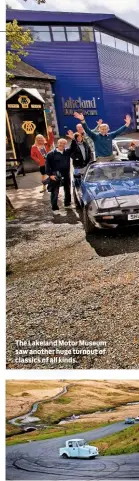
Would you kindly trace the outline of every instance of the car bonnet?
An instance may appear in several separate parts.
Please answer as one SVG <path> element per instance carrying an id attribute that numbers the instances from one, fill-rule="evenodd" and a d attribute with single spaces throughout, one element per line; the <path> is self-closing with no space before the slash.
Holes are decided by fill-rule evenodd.
<path id="1" fill-rule="evenodd" d="M 83 201 L 85 204 L 89 203 L 93 199 L 97 200 L 97 199 L 118 197 L 118 198 L 122 196 L 139 195 L 139 176 L 138 178 L 119 180 L 98 181 L 92 183 L 86 182 L 82 182 L 82 197 Z"/>

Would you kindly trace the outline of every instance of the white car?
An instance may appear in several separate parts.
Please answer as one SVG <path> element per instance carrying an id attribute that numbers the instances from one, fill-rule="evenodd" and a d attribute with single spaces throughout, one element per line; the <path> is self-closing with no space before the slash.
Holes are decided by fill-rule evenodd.
<path id="1" fill-rule="evenodd" d="M 59 455 L 63 457 L 64 458 L 94 458 L 99 455 L 98 448 L 94 446 L 90 446 L 86 443 L 85 443 L 84 439 L 73 439 L 66 441 L 65 447 L 59 449 Z"/>
<path id="2" fill-rule="evenodd" d="M 113 152 L 115 156 L 116 160 L 128 160 L 128 150 L 130 145 L 132 141 L 135 141 L 135 139 L 129 138 L 118 138 L 114 140 L 113 141 Z"/>
<path id="3" fill-rule="evenodd" d="M 117 138 L 112 141 L 113 149 L 113 153 L 115 157 L 115 160 L 128 160 L 128 152 L 129 146 L 133 140 L 134 142 L 135 140 L 136 139 L 128 138 Z M 95 152 L 94 153 L 94 161 L 96 161 Z"/>
<path id="4" fill-rule="evenodd" d="M 139 421 L 139 417 L 138 415 L 135 419 L 135 421 Z"/>

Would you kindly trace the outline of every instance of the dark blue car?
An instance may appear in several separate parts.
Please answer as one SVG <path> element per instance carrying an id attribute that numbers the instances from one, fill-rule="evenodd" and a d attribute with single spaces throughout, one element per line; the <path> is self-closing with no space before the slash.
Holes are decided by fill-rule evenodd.
<path id="1" fill-rule="evenodd" d="M 119 225 L 123 226 L 139 224 L 139 162 L 135 161 L 120 161 L 118 162 L 92 163 L 89 164 L 84 172 L 79 169 L 75 169 L 74 173 L 73 188 L 73 192 L 75 204 L 83 209 L 83 216 L 84 226 L 86 233 L 90 233 L 95 227 L 100 228 L 116 227 Z"/>

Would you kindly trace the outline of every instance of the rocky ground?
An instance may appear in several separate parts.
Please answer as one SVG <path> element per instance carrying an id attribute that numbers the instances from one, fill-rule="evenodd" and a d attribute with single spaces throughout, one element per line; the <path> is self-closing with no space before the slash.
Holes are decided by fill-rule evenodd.
<path id="1" fill-rule="evenodd" d="M 9 266 L 9 274 L 7 278 L 7 368 L 33 369 L 60 368 L 104 369 L 111 368 L 115 369 L 138 368 L 139 364 L 139 338 L 138 315 L 139 298 L 138 294 L 139 286 L 139 243 L 138 230 L 127 230 L 116 232 L 97 232 L 86 239 L 81 219 L 73 206 L 71 211 L 64 212 L 62 191 L 60 195 L 60 215 L 54 217 L 51 210 L 48 193 L 40 194 L 40 173 L 33 173 L 20 178 L 19 191 L 9 190 L 9 196 L 16 210 L 16 219 L 7 222 L 7 262 Z M 64 360 L 58 365 L 51 363 L 50 358 L 40 364 L 39 360 L 35 362 L 16 363 L 15 342 L 17 340 L 53 340 L 60 339 L 76 341 L 82 340 L 89 341 L 106 341 L 106 352 L 93 353 L 86 355 L 82 353 L 75 356 L 76 362 L 72 364 L 68 360 L 71 356 L 64 356 Z"/>

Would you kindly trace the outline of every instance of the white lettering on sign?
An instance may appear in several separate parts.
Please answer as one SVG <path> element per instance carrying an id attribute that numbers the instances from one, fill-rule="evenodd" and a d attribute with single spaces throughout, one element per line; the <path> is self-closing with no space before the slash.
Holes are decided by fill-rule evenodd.
<path id="1" fill-rule="evenodd" d="M 62 98 L 62 103 L 63 109 L 67 109 L 65 108 L 72 109 L 96 109 L 96 100 L 94 96 L 91 100 L 87 100 L 80 98 L 82 97 L 77 97 L 79 98 L 74 100 L 70 96 L 66 101 L 63 96 Z"/>
<path id="2" fill-rule="evenodd" d="M 97 110 L 93 110 L 93 109 L 91 110 L 83 110 L 84 117 L 85 116 L 91 116 L 98 115 L 98 114 Z M 74 114 L 75 109 L 70 109 L 66 108 L 62 111 L 64 111 L 64 115 L 67 116 L 73 116 Z"/>

